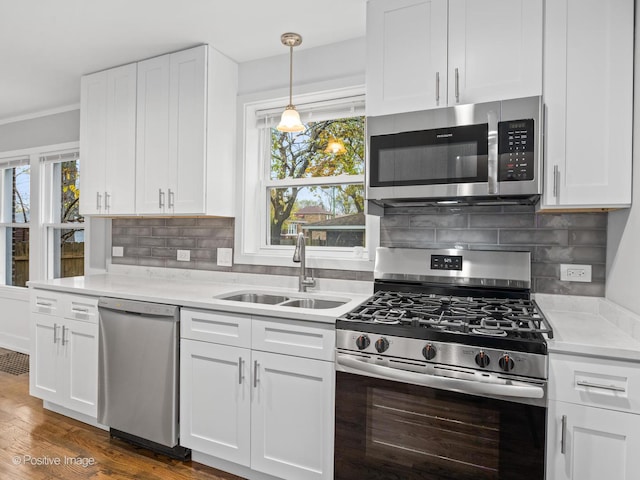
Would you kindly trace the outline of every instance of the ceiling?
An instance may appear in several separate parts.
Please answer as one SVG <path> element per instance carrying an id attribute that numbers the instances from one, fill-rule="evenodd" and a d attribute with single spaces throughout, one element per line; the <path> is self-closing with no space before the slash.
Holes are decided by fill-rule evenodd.
<path id="1" fill-rule="evenodd" d="M 239 63 L 271 56 L 286 54 L 287 50 L 280 42 L 280 34 L 289 31 L 300 33 L 304 43 L 297 49 L 306 49 L 365 35 L 365 0 L 57 0 L 0 0 L 0 122 L 79 103 L 79 80 L 81 75 L 203 43 L 212 45 Z"/>

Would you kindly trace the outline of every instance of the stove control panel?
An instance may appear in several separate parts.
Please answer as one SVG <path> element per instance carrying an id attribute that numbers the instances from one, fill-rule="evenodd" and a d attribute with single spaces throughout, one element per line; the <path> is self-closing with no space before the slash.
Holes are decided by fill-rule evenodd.
<path id="1" fill-rule="evenodd" d="M 419 362 L 446 365 L 496 373 L 546 379 L 548 372 L 548 362 L 547 355 L 524 352 L 513 352 L 497 349 L 463 344 L 393 336 L 366 332 L 336 329 L 336 348 L 341 351 L 368 355 L 410 360 Z"/>

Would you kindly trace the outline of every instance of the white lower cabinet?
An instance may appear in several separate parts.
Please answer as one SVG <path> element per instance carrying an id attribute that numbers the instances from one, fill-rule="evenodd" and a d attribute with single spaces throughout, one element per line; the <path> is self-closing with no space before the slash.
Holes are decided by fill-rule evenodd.
<path id="1" fill-rule="evenodd" d="M 640 415 L 556 401 L 550 401 L 548 413 L 549 423 L 547 455 L 547 480 L 634 480 L 640 477 Z"/>
<path id="2" fill-rule="evenodd" d="M 333 406 L 334 364 L 330 362 L 294 357 L 284 355 L 252 351 L 253 384 L 251 441 L 251 468 L 285 479 L 316 480 L 332 478 L 334 417 Z"/>
<path id="3" fill-rule="evenodd" d="M 550 372 L 547 441 L 547 480 L 634 480 L 640 478 L 640 363 L 565 354 L 550 354 L 549 359 Z"/>
<path id="4" fill-rule="evenodd" d="M 315 326 L 309 322 L 274 320 L 222 313 L 182 309 L 181 370 L 181 444 L 195 451 L 248 468 L 249 477 L 251 472 L 292 480 L 321 480 L 333 478 L 334 362 L 319 358 L 331 358 L 335 341 L 333 326 Z M 229 335 L 229 339 L 234 345 L 212 344 L 213 332 L 245 332 L 244 336 Z M 309 351 L 307 357 L 255 349 L 273 343 L 273 350 L 304 352 L 305 345 Z M 252 345 L 253 349 L 236 345 Z"/>
<path id="5" fill-rule="evenodd" d="M 51 293 L 47 292 L 44 296 L 51 297 L 45 304 L 32 300 L 31 327 L 30 389 L 31 395 L 93 418 L 97 416 L 98 331 L 97 316 L 97 298 Z"/>

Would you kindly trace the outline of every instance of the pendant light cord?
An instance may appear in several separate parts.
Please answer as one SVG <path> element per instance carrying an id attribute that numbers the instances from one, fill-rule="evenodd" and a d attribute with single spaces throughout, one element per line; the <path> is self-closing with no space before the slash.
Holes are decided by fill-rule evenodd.
<path id="1" fill-rule="evenodd" d="M 289 106 L 293 105 L 292 104 L 292 92 L 293 72 L 293 45 L 290 45 L 290 76 L 289 81 L 290 79 L 289 85 L 290 83 L 289 94 L 290 99 L 289 103 Z"/>

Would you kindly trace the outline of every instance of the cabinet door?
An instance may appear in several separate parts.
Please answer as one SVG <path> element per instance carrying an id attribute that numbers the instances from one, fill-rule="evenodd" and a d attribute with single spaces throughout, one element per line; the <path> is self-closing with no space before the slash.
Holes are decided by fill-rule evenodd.
<path id="1" fill-rule="evenodd" d="M 543 1 L 538 0 L 449 0 L 449 32 L 448 97 L 449 105 L 484 102 L 502 99 L 542 95 Z"/>
<path id="2" fill-rule="evenodd" d="M 591 207 L 619 207 L 631 205 L 631 191 L 634 4 L 632 0 L 556 0 L 545 3 L 545 22 L 544 94 L 546 107 L 545 185 L 542 208 Z"/>
<path id="3" fill-rule="evenodd" d="M 105 214 L 135 214 L 135 177 L 136 143 L 136 88 L 137 68 L 136 64 L 131 64 L 112 69 L 107 71 L 107 119 L 106 123 L 107 151 L 104 167 L 104 196 L 103 201 Z M 86 173 L 83 163 L 82 180 Z M 81 156 L 83 162 L 85 158 Z"/>
<path id="4" fill-rule="evenodd" d="M 250 350 L 242 348 L 182 339 L 181 345 L 180 412 L 180 444 L 198 451 L 239 464 L 249 467 L 250 455 Z"/>
<path id="5" fill-rule="evenodd" d="M 334 395 L 334 363 L 255 351 L 252 353 L 253 386 L 251 439 L 251 468 L 284 479 L 300 480 L 313 479 L 333 479 Z"/>
<path id="6" fill-rule="evenodd" d="M 107 72 L 105 71 L 81 77 L 80 137 L 81 167 L 82 168 L 81 181 L 82 194 L 80 198 L 80 214 L 87 215 L 104 213 L 104 182 L 105 166 L 107 162 L 107 107 L 108 103 L 107 96 Z"/>
<path id="7" fill-rule="evenodd" d="M 165 213 L 168 193 L 167 190 L 169 149 L 169 83 L 170 55 L 164 55 L 138 63 L 137 100 L 137 132 L 136 155 L 136 213 L 149 214 Z"/>
<path id="8" fill-rule="evenodd" d="M 62 405 L 76 411 L 92 417 L 97 417 L 98 363 L 98 324 L 81 321 L 65 319 L 61 336 L 63 362 L 64 380 L 64 400 Z"/>
<path id="9" fill-rule="evenodd" d="M 61 372 L 58 360 L 62 348 L 61 339 L 61 333 L 63 320 L 59 317 L 37 313 L 31 313 L 31 333 L 30 378 L 30 394 L 41 399 L 59 403 L 59 398 L 62 394 L 60 387 L 60 378 Z"/>
<path id="10" fill-rule="evenodd" d="M 367 115 L 372 116 L 433 108 L 447 103 L 447 0 L 370 0 L 367 5 Z"/>
<path id="11" fill-rule="evenodd" d="M 550 401 L 548 415 L 547 464 L 547 478 L 555 480 L 600 480 L 604 478 L 619 480 L 637 480 L 640 467 L 640 415 L 626 413 L 560 402 Z M 564 446 L 563 441 L 563 417 L 564 419 Z"/>
<path id="12" fill-rule="evenodd" d="M 207 45 L 175 53 L 170 55 L 170 92 L 169 115 L 169 154 L 167 203 L 168 213 L 205 213 L 206 112 L 207 100 L 206 92 L 207 82 Z"/>

